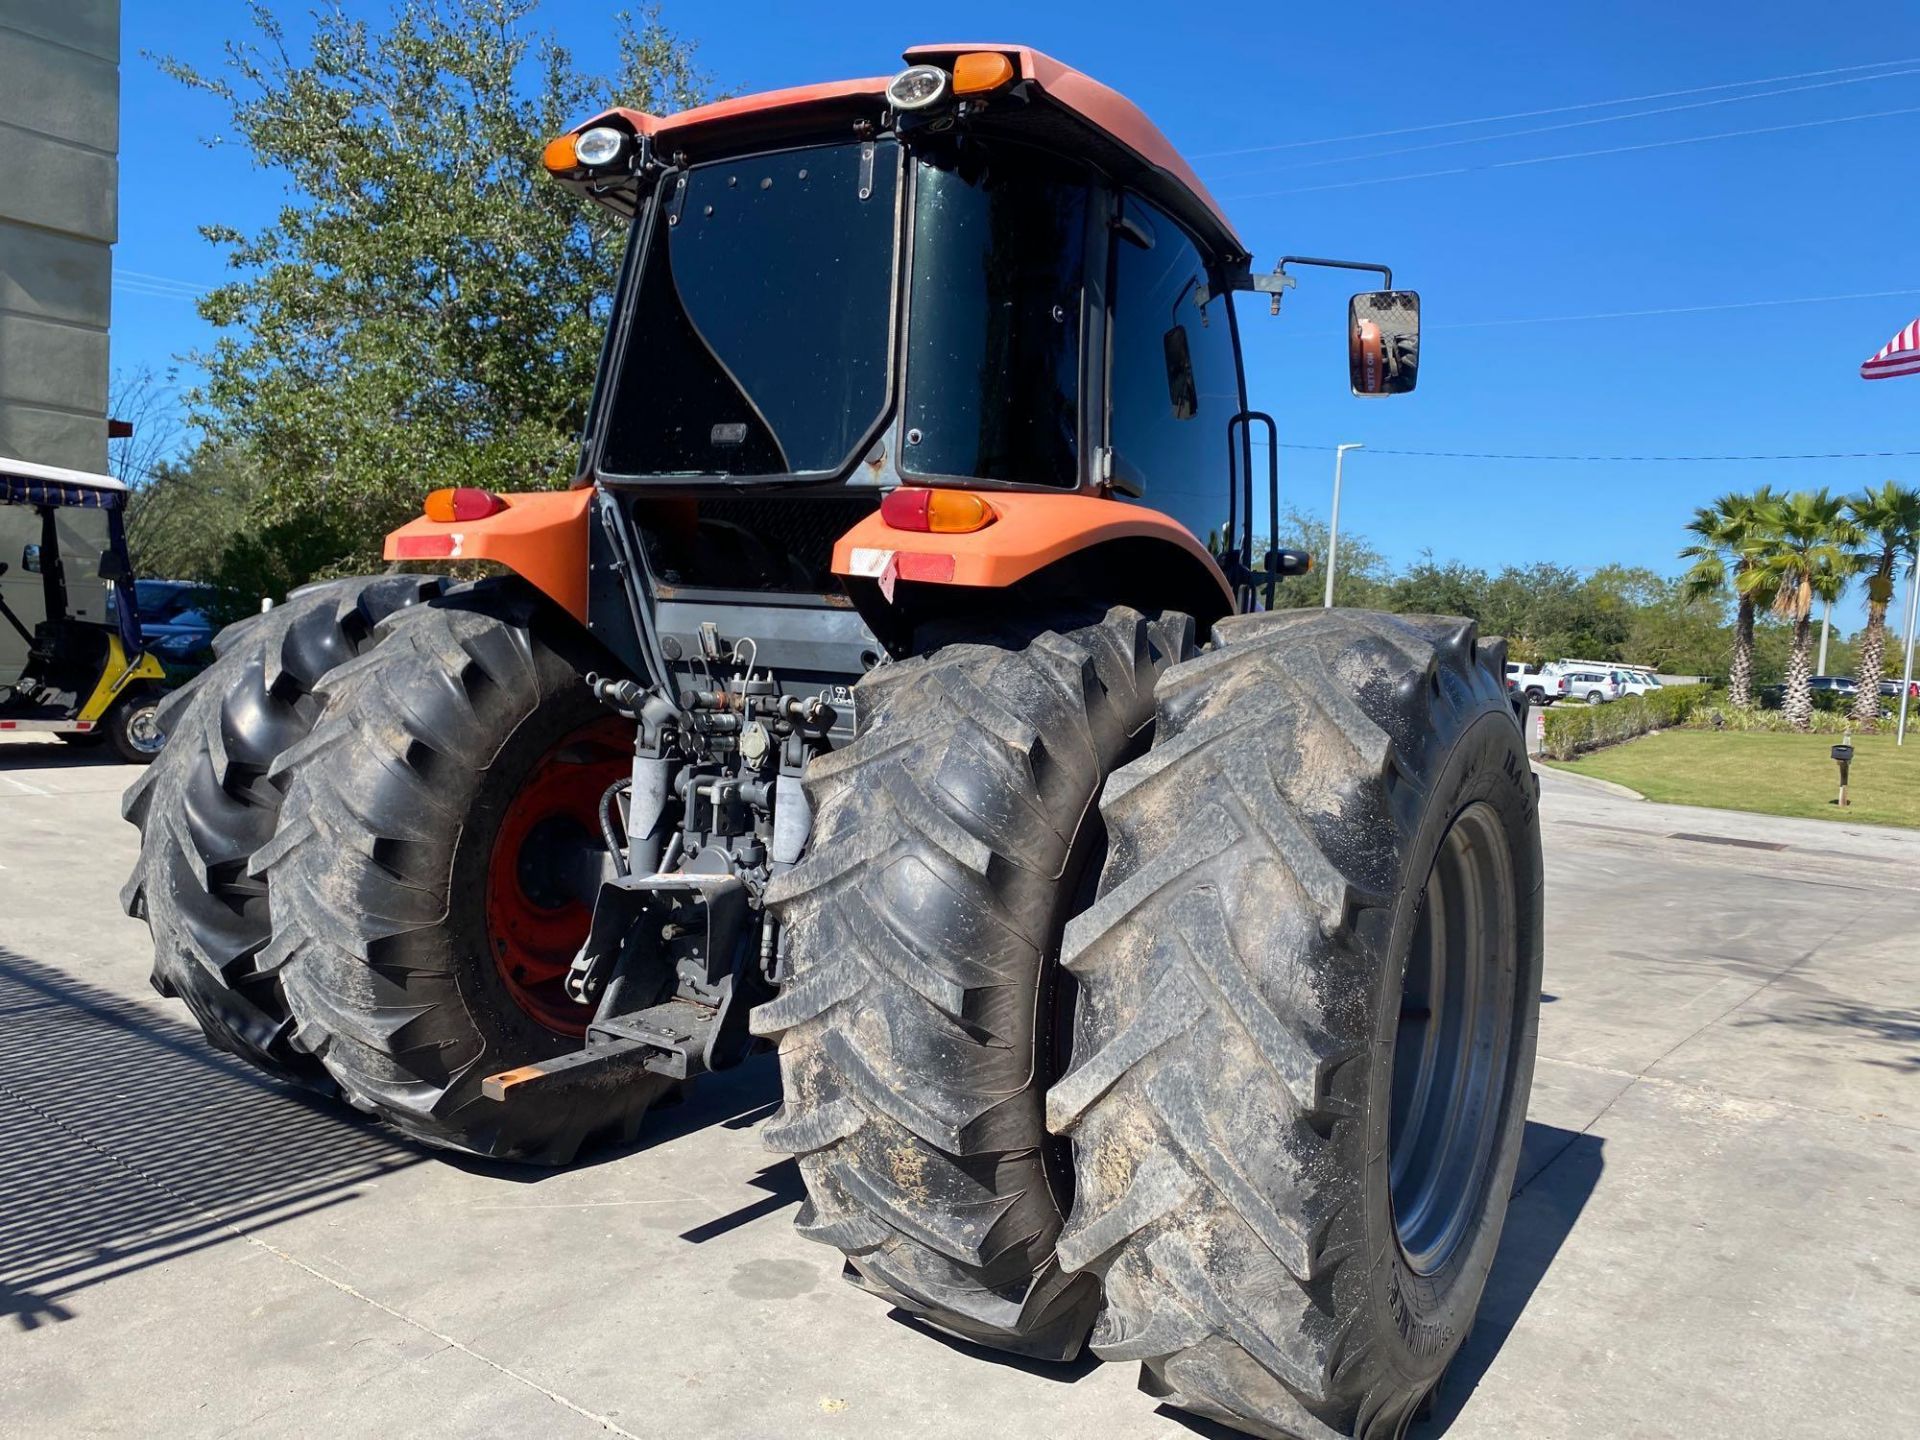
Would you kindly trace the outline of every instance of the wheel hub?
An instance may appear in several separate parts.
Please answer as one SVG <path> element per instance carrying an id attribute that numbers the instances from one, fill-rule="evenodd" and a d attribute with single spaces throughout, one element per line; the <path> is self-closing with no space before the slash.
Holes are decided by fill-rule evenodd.
<path id="1" fill-rule="evenodd" d="M 568 997 L 563 984 L 574 956 L 588 934 L 603 847 L 599 838 L 599 803 L 607 788 L 630 772 L 632 727 L 611 718 L 590 723 L 564 737 L 535 762 L 502 814 L 489 865 L 486 907 L 489 941 L 500 978 L 513 1002 L 538 1022 L 564 1035 L 583 1036 L 591 1012 Z"/>
<path id="2" fill-rule="evenodd" d="M 130 742 L 141 754 L 156 754 L 163 748 L 166 737 L 157 720 L 157 706 L 147 705 L 136 710 L 128 717 L 126 732 Z"/>
<path id="3" fill-rule="evenodd" d="M 1405 969 L 1393 1061 L 1390 1136 L 1391 1198 L 1398 1242 L 1410 1268 L 1432 1275 L 1446 1264 L 1482 1210 L 1501 1123 L 1513 1036 L 1516 908 L 1512 863 L 1499 817 L 1486 802 L 1476 802 L 1455 818 L 1432 866 Z"/>

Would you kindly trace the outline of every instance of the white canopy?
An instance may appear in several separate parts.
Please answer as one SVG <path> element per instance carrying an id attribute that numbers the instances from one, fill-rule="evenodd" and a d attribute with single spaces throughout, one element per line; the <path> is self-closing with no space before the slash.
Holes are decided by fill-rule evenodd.
<path id="1" fill-rule="evenodd" d="M 21 460 L 0 455 L 0 476 L 67 484 L 102 490 L 122 491 L 126 488 L 122 482 L 108 475 L 82 471 Z"/>

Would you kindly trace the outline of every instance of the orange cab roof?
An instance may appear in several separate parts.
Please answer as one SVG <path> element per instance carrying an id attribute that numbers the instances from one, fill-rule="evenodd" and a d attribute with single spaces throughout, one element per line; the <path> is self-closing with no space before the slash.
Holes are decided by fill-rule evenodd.
<path id="1" fill-rule="evenodd" d="M 1006 55 L 1014 64 L 1017 82 L 1025 82 L 1127 151 L 1188 195 L 1220 230 L 1222 239 L 1246 253 L 1228 216 L 1168 140 L 1139 107 L 1118 92 L 1031 47 L 991 43 L 948 43 L 914 46 L 902 56 L 908 64 L 937 63 L 967 52 L 990 51 Z M 578 126 L 574 134 L 617 116 L 637 133 L 660 139 L 725 131 L 777 111 L 829 106 L 837 102 L 881 99 L 892 76 L 879 76 L 783 89 L 727 99 L 661 117 L 619 106 Z"/>

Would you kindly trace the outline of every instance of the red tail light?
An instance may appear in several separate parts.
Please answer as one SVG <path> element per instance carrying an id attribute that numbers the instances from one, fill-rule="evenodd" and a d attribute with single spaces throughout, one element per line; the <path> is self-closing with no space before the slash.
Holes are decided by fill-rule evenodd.
<path id="1" fill-rule="evenodd" d="M 980 530 L 997 519 L 993 509 L 981 497 L 965 491 L 904 486 L 884 494 L 880 508 L 883 522 L 892 529 L 921 532 L 964 533 Z"/>
<path id="2" fill-rule="evenodd" d="M 441 523 L 447 523 L 479 520 L 506 510 L 508 502 L 488 490 L 472 487 L 438 489 L 427 494 L 422 511 L 428 519 Z"/>

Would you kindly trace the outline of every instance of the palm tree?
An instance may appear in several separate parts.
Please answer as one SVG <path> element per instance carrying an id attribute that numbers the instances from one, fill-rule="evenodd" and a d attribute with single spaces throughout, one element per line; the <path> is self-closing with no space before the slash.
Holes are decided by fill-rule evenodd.
<path id="1" fill-rule="evenodd" d="M 1680 558 L 1694 561 L 1683 580 L 1689 599 L 1724 594 L 1731 587 L 1736 601 L 1736 619 L 1728 698 L 1733 707 L 1747 710 L 1752 704 L 1754 623 L 1757 604 L 1771 604 L 1772 595 L 1764 593 L 1755 559 L 1763 538 L 1771 531 L 1784 497 L 1764 485 L 1750 495 L 1729 494 L 1719 497 L 1711 506 L 1698 508 L 1687 528 L 1699 541 L 1679 551 Z"/>
<path id="2" fill-rule="evenodd" d="M 1896 567 L 1920 542 L 1920 490 L 1905 488 L 1890 480 L 1877 490 L 1871 489 L 1847 502 L 1851 520 L 1862 532 L 1866 547 L 1863 556 L 1868 574 L 1868 619 L 1859 653 L 1857 669 L 1858 689 L 1854 705 L 1854 723 L 1870 730 L 1877 722 L 1881 707 L 1879 688 L 1885 668 L 1886 642 L 1886 616 L 1893 589 Z"/>
<path id="3" fill-rule="evenodd" d="M 1763 538 L 1754 562 L 1755 588 L 1771 594 L 1773 612 L 1794 625 L 1783 707 L 1787 720 L 1798 730 L 1808 729 L 1812 711 L 1811 686 L 1811 618 L 1816 594 L 1833 592 L 1852 569 L 1861 532 L 1847 515 L 1847 502 L 1825 489 L 1797 492 L 1774 512 L 1774 527 Z"/>

